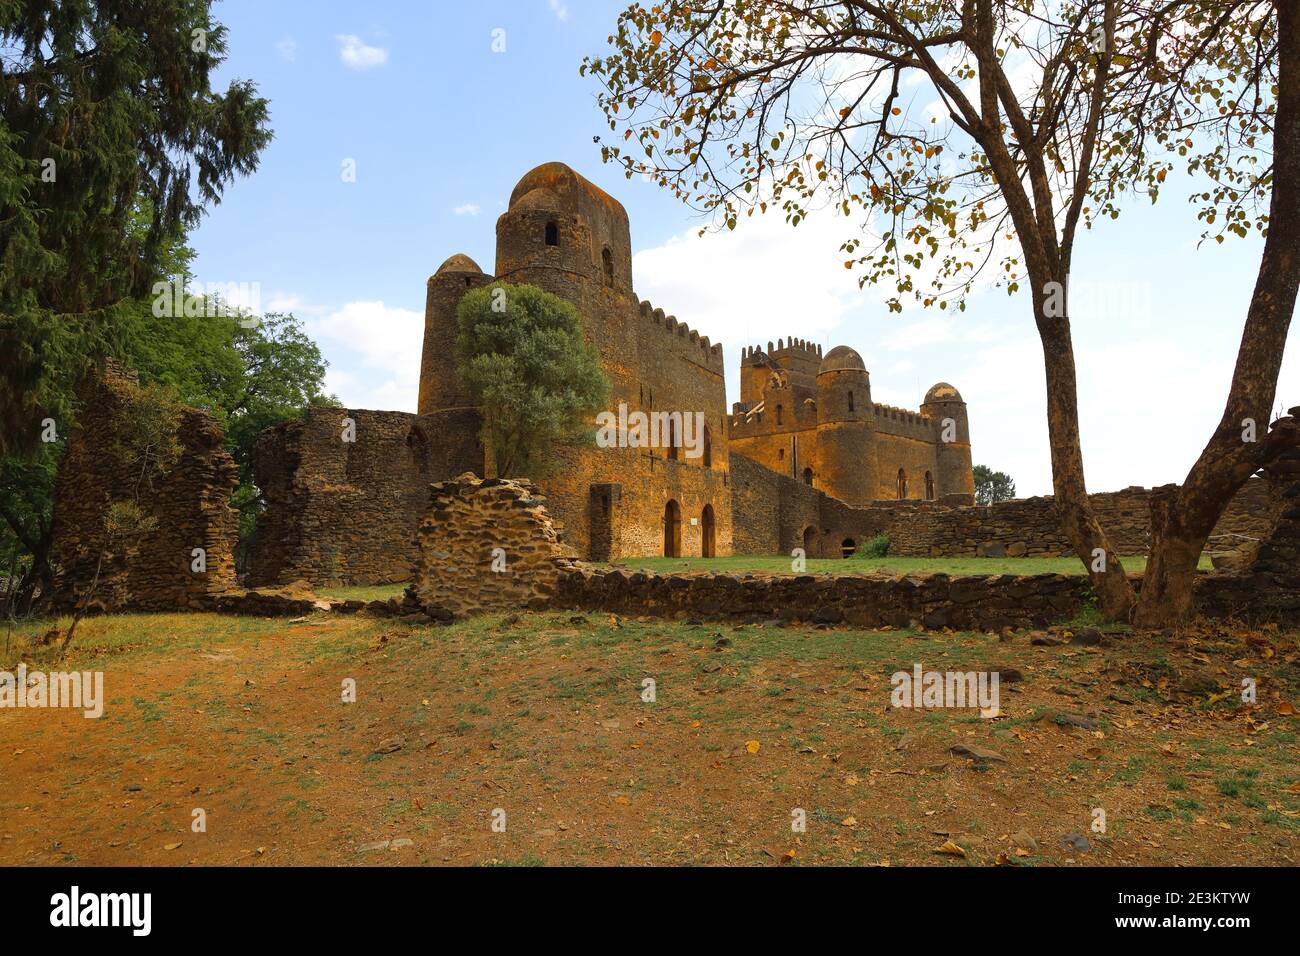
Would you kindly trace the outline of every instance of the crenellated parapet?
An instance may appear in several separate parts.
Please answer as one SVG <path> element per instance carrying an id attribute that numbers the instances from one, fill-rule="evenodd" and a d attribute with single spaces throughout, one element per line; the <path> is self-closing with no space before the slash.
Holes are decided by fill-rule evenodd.
<path id="1" fill-rule="evenodd" d="M 650 326 L 677 340 L 679 344 L 687 344 L 691 350 L 698 349 L 699 353 L 697 359 L 712 370 L 722 375 L 723 367 L 723 352 L 721 343 L 711 343 L 709 336 L 703 336 L 672 315 L 666 314 L 663 309 L 655 307 L 649 301 L 640 301 L 639 306 L 640 318 Z"/>
<path id="2" fill-rule="evenodd" d="M 873 403 L 877 432 L 928 441 L 935 441 L 937 424 L 933 419 L 917 411 L 880 403 Z"/>

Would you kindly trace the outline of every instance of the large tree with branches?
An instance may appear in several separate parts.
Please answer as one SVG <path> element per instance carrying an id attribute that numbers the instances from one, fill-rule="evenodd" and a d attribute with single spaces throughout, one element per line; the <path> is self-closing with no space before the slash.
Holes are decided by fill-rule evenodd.
<path id="1" fill-rule="evenodd" d="M 858 220 L 842 249 L 864 283 L 892 285 L 891 309 L 910 297 L 927 307 L 956 310 L 989 268 L 1010 294 L 1027 285 L 1044 356 L 1053 484 L 1062 529 L 1087 567 L 1106 613 L 1156 624 L 1189 613 L 1196 560 L 1218 516 L 1241 484 L 1295 435 L 1292 421 L 1265 435 L 1300 273 L 1293 168 L 1300 78 L 1300 24 L 1292 4 L 1243 0 L 675 0 L 650 7 L 635 3 L 620 15 L 608 55 L 588 58 L 582 67 L 604 85 L 598 100 L 618 138 L 601 146 L 604 160 L 654 180 L 728 229 L 757 212 L 779 211 L 794 226 L 819 207 Z M 1118 217 L 1122 200 L 1138 191 L 1154 198 L 1177 161 L 1212 182 L 1198 197 L 1208 233 L 1268 236 L 1223 420 L 1181 488 L 1160 496 L 1153 511 L 1153 553 L 1140 603 L 1086 495 L 1068 292 L 1076 236 L 1099 220 Z M 1248 441 L 1247 420 L 1257 422 L 1259 441 Z M 915 108 L 929 99 L 939 105 L 931 114 Z"/>

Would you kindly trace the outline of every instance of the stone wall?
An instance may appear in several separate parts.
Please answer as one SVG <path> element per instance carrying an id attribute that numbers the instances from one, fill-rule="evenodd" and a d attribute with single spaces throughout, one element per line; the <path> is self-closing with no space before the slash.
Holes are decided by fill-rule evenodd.
<path id="1" fill-rule="evenodd" d="M 415 533 L 427 501 L 429 481 L 446 478 L 448 463 L 440 457 L 448 446 L 434 439 L 431 422 L 409 413 L 312 407 L 303 420 L 285 422 L 266 430 L 257 440 L 253 457 L 254 479 L 267 505 L 258 518 L 247 580 L 252 587 L 273 586 L 304 580 L 315 586 L 392 583 L 409 580 L 416 555 Z M 354 422 L 353 441 L 344 440 L 347 419 Z"/>
<path id="2" fill-rule="evenodd" d="M 1293 624 L 1300 620 L 1300 449 L 1292 448 L 1282 452 L 1280 458 L 1267 469 L 1269 480 L 1278 489 L 1275 499 L 1278 503 L 1273 524 L 1253 551 L 1244 570 L 1239 573 L 1211 575 L 1201 582 L 1200 605 L 1207 613 L 1259 621 L 1274 621 Z M 1291 422 L 1300 417 L 1300 408 L 1290 409 Z"/>
<path id="3" fill-rule="evenodd" d="M 135 373 L 111 361 L 103 372 L 86 380 L 80 391 L 81 413 L 57 473 L 54 507 L 53 556 L 57 569 L 52 603 L 60 609 L 71 609 L 86 595 L 107 538 L 103 519 L 111 502 L 136 501 L 157 526 L 144 535 L 114 547 L 102 567 L 91 609 L 180 609 L 205 607 L 211 597 L 235 587 L 234 547 L 238 536 L 237 517 L 229 502 L 237 481 L 237 466 L 224 447 L 221 427 L 211 415 L 198 409 L 183 407 L 178 436 L 183 451 L 167 473 L 138 489 L 139 473 L 118 454 L 122 413 L 139 381 Z M 191 571 L 196 547 L 205 551 L 206 571 Z"/>
<path id="4" fill-rule="evenodd" d="M 886 501 L 863 507 L 850 506 L 732 452 L 733 534 L 737 554 L 788 554 L 796 545 L 805 547 L 809 557 L 840 557 L 847 542 L 859 546 L 879 532 L 889 535 L 891 556 L 980 556 L 999 557 L 1072 555 L 1049 496 L 1013 500 L 990 506 L 954 506 L 936 502 Z M 1216 527 L 1207 551 L 1231 550 L 1244 540 L 1264 538 L 1282 508 L 1281 499 L 1265 479 L 1251 479 L 1229 505 Z M 1123 555 L 1146 554 L 1150 522 L 1150 490 L 1132 487 L 1123 491 L 1091 495 L 1091 500 L 1116 549 Z"/>
<path id="5" fill-rule="evenodd" d="M 798 621 L 866 627 L 915 627 L 989 630 L 1043 626 L 1072 618 L 1089 599 L 1090 584 L 1084 575 L 884 575 L 658 574 L 597 567 L 577 562 L 560 540 L 559 530 L 533 484 L 524 480 L 479 479 L 467 473 L 456 480 L 433 484 L 430 506 L 419 530 L 420 558 L 405 604 L 438 615 L 463 615 L 491 609 L 555 607 L 663 617 Z M 1300 453 L 1280 465 L 1286 502 L 1248 574 L 1202 574 L 1197 583 L 1197 603 L 1205 613 L 1293 621 L 1300 611 Z M 765 489 L 754 483 L 737 490 L 746 500 Z M 1135 587 L 1141 587 L 1140 575 L 1129 575 Z M 791 534 L 795 525 L 789 525 L 777 534 Z"/>
<path id="6" fill-rule="evenodd" d="M 429 506 L 418 531 L 419 554 L 408 596 L 425 609 L 438 609 L 461 615 L 489 609 L 536 608 L 550 606 L 562 570 L 569 567 L 574 553 L 559 542 L 558 525 L 550 516 L 534 484 L 527 480 L 481 479 L 468 472 L 455 479 L 432 484 Z"/>
<path id="7" fill-rule="evenodd" d="M 901 577 L 850 575 L 670 575 L 581 567 L 566 571 L 560 578 L 555 605 L 568 608 L 611 611 L 624 614 L 707 619 L 773 619 L 871 627 L 945 627 L 985 630 L 1046 625 L 1074 616 L 1085 599 L 1087 579 L 1062 575 L 959 577 L 943 575 Z"/>

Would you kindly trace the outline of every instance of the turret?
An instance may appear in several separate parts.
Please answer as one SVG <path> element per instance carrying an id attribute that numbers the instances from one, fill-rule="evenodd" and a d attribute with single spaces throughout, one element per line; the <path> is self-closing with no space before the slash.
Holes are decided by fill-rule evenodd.
<path id="1" fill-rule="evenodd" d="M 953 495 L 968 496 L 973 503 L 974 485 L 969 427 L 966 405 L 957 389 L 950 384 L 941 382 L 932 387 L 927 393 L 920 409 L 922 413 L 933 421 L 936 432 L 936 460 L 937 466 L 936 497 Z"/>
<path id="2" fill-rule="evenodd" d="M 468 256 L 457 254 L 447 259 L 427 282 L 424 338 L 420 376 L 418 410 L 422 416 L 444 409 L 470 405 L 467 393 L 461 388 L 456 371 L 454 347 L 457 331 L 457 307 L 466 292 L 490 283 L 492 279 Z"/>
<path id="3" fill-rule="evenodd" d="M 846 346 L 839 346 L 827 352 L 820 364 L 816 378 L 817 394 L 817 432 L 818 460 L 815 467 L 813 485 L 848 503 L 865 504 L 873 499 L 876 486 L 877 458 L 874 417 L 869 375 L 861 358 L 856 351 Z"/>

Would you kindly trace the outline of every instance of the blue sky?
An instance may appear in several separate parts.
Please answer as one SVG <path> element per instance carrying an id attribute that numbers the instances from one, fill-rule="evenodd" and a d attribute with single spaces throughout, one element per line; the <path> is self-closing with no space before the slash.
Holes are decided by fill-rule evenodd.
<path id="1" fill-rule="evenodd" d="M 215 12 L 229 30 L 229 57 L 220 77 L 252 78 L 270 101 L 275 136 L 254 176 L 235 183 L 193 236 L 198 281 L 259 283 L 261 309 L 291 311 L 303 319 L 330 362 L 329 387 L 349 406 L 415 410 L 425 280 L 449 254 L 464 251 L 490 273 L 494 259 L 494 226 L 516 181 L 531 167 L 550 160 L 564 161 L 622 201 L 632 222 L 634 284 L 640 296 L 725 345 L 729 401 L 736 401 L 740 346 L 791 335 L 857 348 L 868 364 L 875 400 L 914 408 L 928 387 L 941 379 L 958 386 L 969 405 L 975 460 L 1011 473 L 1021 495 L 1051 493 L 1042 362 L 1026 296 L 986 290 L 959 316 L 911 308 L 896 316 L 882 306 L 884 293 L 858 289 L 837 248 L 849 236 L 843 219 L 812 219 L 793 230 L 775 216 L 748 219 L 733 233 L 695 238 L 701 222 L 667 193 L 602 165 L 592 136 L 609 134 L 595 103 L 596 85 L 577 75 L 582 56 L 602 52 L 622 4 L 604 0 L 487 0 L 483 3 L 226 1 Z M 1134 200 L 1123 218 L 1079 239 L 1072 296 L 1085 458 L 1092 491 L 1181 481 L 1220 414 L 1262 245 L 1253 239 L 1197 249 L 1198 225 L 1183 198 L 1189 185 L 1171 178 L 1158 205 Z M 1279 389 L 1279 404 L 1300 405 L 1300 367 L 1293 334 Z M 492 52 L 495 30 L 504 30 L 505 52 Z M 355 182 L 343 181 L 347 162 L 355 163 Z"/>

